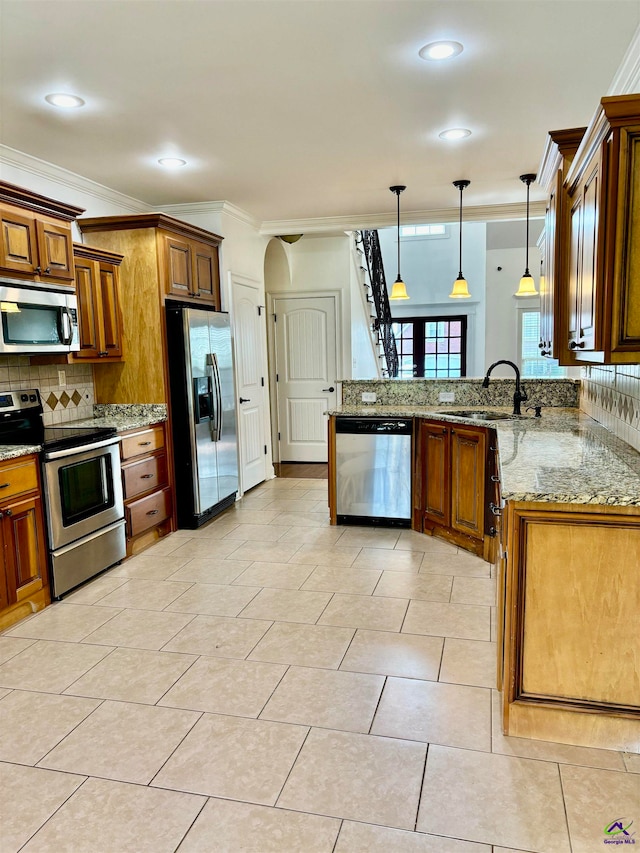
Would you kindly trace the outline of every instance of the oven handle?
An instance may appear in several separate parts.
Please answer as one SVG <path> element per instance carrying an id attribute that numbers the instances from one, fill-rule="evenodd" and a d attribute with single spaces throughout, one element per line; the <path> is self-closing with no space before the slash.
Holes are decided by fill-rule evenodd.
<path id="1" fill-rule="evenodd" d="M 113 437 L 99 442 L 89 444 L 56 451 L 51 451 L 45 452 L 44 457 L 45 461 L 51 461 L 86 452 L 91 450 L 109 446 L 119 443 L 120 437 Z"/>
<path id="2" fill-rule="evenodd" d="M 62 343 L 65 345 L 71 345 L 73 338 L 73 330 L 70 312 L 67 307 L 61 308 L 62 316 L 63 336 Z"/>

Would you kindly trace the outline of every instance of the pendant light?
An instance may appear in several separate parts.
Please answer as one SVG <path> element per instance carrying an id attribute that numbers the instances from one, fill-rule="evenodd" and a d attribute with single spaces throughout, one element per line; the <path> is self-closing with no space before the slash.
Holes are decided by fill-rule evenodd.
<path id="1" fill-rule="evenodd" d="M 459 273 L 457 278 L 454 282 L 449 298 L 470 298 L 471 294 L 469 293 L 467 281 L 465 279 L 462 270 L 462 194 L 464 189 L 470 185 L 470 180 L 457 180 L 452 183 L 460 192 L 459 225 Z"/>
<path id="2" fill-rule="evenodd" d="M 529 271 L 529 201 L 530 185 L 536 178 L 536 174 L 528 173 L 520 176 L 520 180 L 527 185 L 526 217 L 526 261 L 525 272 L 520 280 L 518 289 L 514 296 L 521 297 L 537 296 L 538 292 L 536 289 L 534 280 Z"/>
<path id="3" fill-rule="evenodd" d="M 397 185 L 389 187 L 390 191 L 397 195 L 397 270 L 398 268 L 397 278 L 392 287 L 391 293 L 389 297 L 390 300 L 406 300 L 410 299 L 406 289 L 406 285 L 402 280 L 400 272 L 400 195 L 406 188 L 406 186 Z"/>

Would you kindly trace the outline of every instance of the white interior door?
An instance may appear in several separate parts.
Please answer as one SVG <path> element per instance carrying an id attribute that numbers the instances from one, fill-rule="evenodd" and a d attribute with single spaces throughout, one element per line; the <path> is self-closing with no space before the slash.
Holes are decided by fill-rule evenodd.
<path id="1" fill-rule="evenodd" d="M 244 492 L 266 479 L 268 458 L 267 451 L 270 440 L 267 434 L 265 382 L 266 366 L 264 359 L 264 308 L 260 306 L 260 292 L 258 288 L 241 282 L 231 275 L 232 289 L 236 378 L 238 394 L 238 430 L 241 488 Z"/>
<path id="2" fill-rule="evenodd" d="M 337 359 L 337 319 L 336 296 L 321 296 L 274 298 L 276 356 L 278 416 L 278 427 L 280 435 L 280 462 L 327 462 L 327 410 L 334 407 L 336 402 Z"/>

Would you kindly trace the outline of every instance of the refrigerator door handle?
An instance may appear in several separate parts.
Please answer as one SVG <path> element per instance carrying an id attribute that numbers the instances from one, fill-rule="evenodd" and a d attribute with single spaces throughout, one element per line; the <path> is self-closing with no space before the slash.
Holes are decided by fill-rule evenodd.
<path id="1" fill-rule="evenodd" d="M 207 363 L 211 368 L 215 390 L 216 399 L 215 418 L 215 423 L 212 416 L 212 441 L 220 441 L 222 432 L 222 405 L 221 382 L 217 357 L 215 353 L 209 353 L 207 356 Z"/>

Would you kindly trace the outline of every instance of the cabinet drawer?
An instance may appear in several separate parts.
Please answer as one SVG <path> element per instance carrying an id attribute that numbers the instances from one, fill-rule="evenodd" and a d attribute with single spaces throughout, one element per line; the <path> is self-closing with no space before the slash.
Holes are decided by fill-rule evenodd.
<path id="1" fill-rule="evenodd" d="M 122 470 L 124 487 L 124 496 L 126 500 L 147 492 L 167 485 L 167 462 L 165 453 L 149 457 L 125 466 Z"/>
<path id="2" fill-rule="evenodd" d="M 150 453 L 164 447 L 164 428 L 161 424 L 146 430 L 130 435 L 123 437 L 121 443 L 122 450 L 121 451 L 123 460 Z"/>
<path id="3" fill-rule="evenodd" d="M 171 488 L 166 488 L 161 491 L 152 494 L 129 503 L 125 508 L 129 536 L 134 537 L 148 529 L 153 527 L 171 516 L 172 507 Z"/>
<path id="4" fill-rule="evenodd" d="M 38 481 L 37 462 L 32 459 L 27 461 L 23 460 L 19 461 L 11 465 L 3 465 L 0 469 L 0 501 L 4 501 L 7 498 L 25 492 L 38 489 Z"/>

